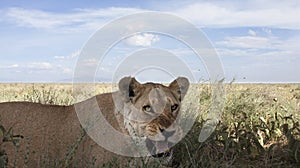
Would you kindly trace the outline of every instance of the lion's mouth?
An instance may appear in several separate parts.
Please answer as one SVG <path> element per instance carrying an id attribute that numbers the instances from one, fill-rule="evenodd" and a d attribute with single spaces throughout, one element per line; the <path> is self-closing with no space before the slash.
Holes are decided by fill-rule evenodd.
<path id="1" fill-rule="evenodd" d="M 148 150 L 151 154 L 152 156 L 157 158 L 164 157 L 170 157 L 172 152 L 171 146 L 172 148 L 173 144 L 171 142 L 165 141 L 155 141 L 147 138 L 146 141 L 146 145 L 148 149 Z"/>

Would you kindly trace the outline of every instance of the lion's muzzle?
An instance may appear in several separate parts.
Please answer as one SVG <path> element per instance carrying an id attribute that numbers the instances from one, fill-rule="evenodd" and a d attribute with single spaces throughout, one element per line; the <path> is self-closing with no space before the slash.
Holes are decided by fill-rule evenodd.
<path id="1" fill-rule="evenodd" d="M 166 157 L 170 156 L 171 151 L 171 147 L 174 145 L 170 142 L 166 141 L 155 141 L 148 138 L 146 140 L 146 145 L 149 152 L 150 152 L 153 157 Z"/>

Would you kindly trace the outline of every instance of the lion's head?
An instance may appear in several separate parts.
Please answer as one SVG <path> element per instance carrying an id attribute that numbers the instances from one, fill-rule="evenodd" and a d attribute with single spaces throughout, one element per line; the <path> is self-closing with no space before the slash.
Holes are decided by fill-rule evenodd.
<path id="1" fill-rule="evenodd" d="M 189 80 L 181 76 L 169 84 L 169 86 L 165 86 L 161 84 L 151 83 L 140 84 L 135 78 L 125 77 L 119 81 L 119 88 L 125 101 L 124 112 L 124 121 L 125 127 L 131 136 L 145 137 L 147 147 L 152 156 L 157 157 L 167 156 L 171 154 L 171 147 L 182 138 L 182 130 L 178 122 L 178 117 L 180 114 L 181 102 L 187 92 L 189 85 Z"/>

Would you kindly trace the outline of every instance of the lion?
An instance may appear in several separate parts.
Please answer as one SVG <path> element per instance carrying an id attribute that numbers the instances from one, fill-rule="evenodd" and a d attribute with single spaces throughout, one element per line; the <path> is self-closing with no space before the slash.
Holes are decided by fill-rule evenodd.
<path id="1" fill-rule="evenodd" d="M 167 166 L 173 166 L 170 157 L 173 157 L 173 145 L 182 138 L 182 130 L 179 124 L 178 117 L 180 114 L 181 103 L 189 87 L 189 82 L 187 78 L 183 77 L 179 77 L 172 82 L 167 86 L 161 84 L 148 82 L 143 84 L 139 83 L 134 77 L 123 77 L 118 84 L 119 90 L 115 92 L 101 94 L 86 100 L 69 106 L 49 105 L 27 102 L 10 102 L 0 103 L 0 123 L 5 129 L 23 137 L 19 141 L 19 146 L 17 149 L 12 143 L 2 143 L 0 147 L 8 156 L 8 167 L 18 166 L 22 168 L 24 164 L 28 167 L 44 167 L 48 165 L 58 167 L 85 167 L 89 164 L 100 166 L 110 162 L 115 158 L 121 159 L 130 159 L 127 157 L 120 156 L 103 148 L 94 141 L 91 137 L 87 136 L 78 119 L 76 112 L 76 106 L 82 107 L 88 112 L 92 105 L 95 99 L 98 107 L 105 118 L 114 129 L 129 136 L 137 136 L 143 138 L 147 147 L 153 158 L 161 158 L 169 161 L 163 164 Z M 108 142 L 115 143 L 117 140 L 112 139 Z M 4 139 L 5 134 L 0 138 Z"/>

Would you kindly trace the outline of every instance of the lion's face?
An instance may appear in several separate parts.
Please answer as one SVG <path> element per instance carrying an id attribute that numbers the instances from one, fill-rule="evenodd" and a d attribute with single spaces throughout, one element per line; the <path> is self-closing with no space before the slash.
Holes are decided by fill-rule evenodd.
<path id="1" fill-rule="evenodd" d="M 126 103 L 124 109 L 124 123 L 126 128 L 130 135 L 135 136 L 144 137 L 146 141 L 146 146 L 153 156 L 158 157 L 170 155 L 171 149 L 172 146 L 182 138 L 182 130 L 178 122 L 178 117 L 180 114 L 181 101 L 188 90 L 189 84 L 188 80 L 186 78 L 180 77 L 175 80 L 168 86 L 152 83 L 141 84 L 134 79 L 136 78 L 125 77 L 119 83 L 119 88 L 122 93 Z"/>

